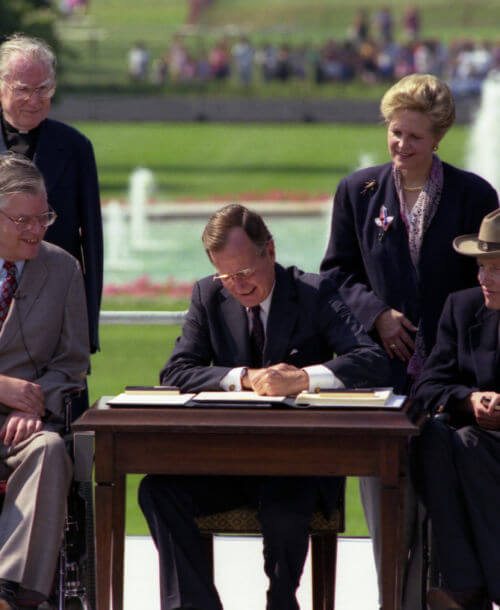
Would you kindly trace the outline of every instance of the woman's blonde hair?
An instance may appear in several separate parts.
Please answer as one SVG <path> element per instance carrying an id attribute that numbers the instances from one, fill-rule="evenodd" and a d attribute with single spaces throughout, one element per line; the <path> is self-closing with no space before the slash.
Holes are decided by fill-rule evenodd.
<path id="1" fill-rule="evenodd" d="M 391 121 L 395 112 L 402 110 L 408 110 L 422 113 L 430 119 L 433 132 L 440 137 L 444 136 L 455 120 L 455 105 L 452 93 L 448 85 L 433 75 L 427 74 L 412 74 L 401 79 L 386 92 L 381 100 L 380 109 L 386 124 Z"/>

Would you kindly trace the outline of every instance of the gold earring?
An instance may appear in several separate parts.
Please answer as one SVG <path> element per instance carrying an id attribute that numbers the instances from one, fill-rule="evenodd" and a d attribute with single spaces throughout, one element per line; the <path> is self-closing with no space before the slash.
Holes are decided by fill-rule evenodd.
<path id="1" fill-rule="evenodd" d="M 437 151 L 439 147 L 438 145 L 434 145 L 433 147 L 433 151 L 435 152 Z"/>

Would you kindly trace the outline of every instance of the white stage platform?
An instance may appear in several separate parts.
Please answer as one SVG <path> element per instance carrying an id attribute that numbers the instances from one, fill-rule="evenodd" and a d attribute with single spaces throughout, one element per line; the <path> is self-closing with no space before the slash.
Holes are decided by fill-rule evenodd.
<path id="1" fill-rule="evenodd" d="M 216 583 L 225 610 L 264 610 L 267 579 L 263 572 L 262 545 L 261 539 L 248 537 L 217 537 L 215 543 L 215 559 Z M 376 578 L 370 539 L 340 538 L 337 562 L 336 599 L 335 610 L 378 610 Z M 150 610 L 160 610 L 157 553 L 150 537 L 130 537 L 126 538 L 124 606 L 125 610 L 135 610 L 139 608 Z M 301 610 L 311 610 L 311 585 L 310 560 L 308 556 L 298 595 Z"/>

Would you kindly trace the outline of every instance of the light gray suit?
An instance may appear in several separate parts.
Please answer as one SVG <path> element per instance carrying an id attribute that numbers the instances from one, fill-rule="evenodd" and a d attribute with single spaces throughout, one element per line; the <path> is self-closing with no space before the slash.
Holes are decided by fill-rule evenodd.
<path id="1" fill-rule="evenodd" d="M 0 444 L 0 478 L 8 477 L 7 491 L 0 519 L 0 577 L 21 583 L 22 587 L 46 595 L 50 592 L 61 538 L 65 512 L 65 499 L 71 476 L 71 464 L 62 439 L 57 432 L 63 425 L 63 392 L 83 385 L 89 361 L 88 329 L 84 285 L 78 261 L 58 247 L 43 241 L 37 257 L 25 263 L 18 289 L 0 333 L 0 374 L 39 383 L 44 391 L 46 414 L 42 431 L 33 435 L 13 449 Z M 0 404 L 0 427 L 4 422 L 10 409 Z"/>

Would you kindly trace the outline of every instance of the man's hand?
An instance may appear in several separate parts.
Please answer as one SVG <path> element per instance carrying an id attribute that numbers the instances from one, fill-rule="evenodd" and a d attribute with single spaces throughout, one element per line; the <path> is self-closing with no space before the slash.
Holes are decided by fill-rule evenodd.
<path id="1" fill-rule="evenodd" d="M 289 395 L 294 395 L 309 388 L 309 377 L 305 371 L 289 364 L 281 363 L 266 368 L 258 369 L 249 369 L 242 380 L 242 388 L 254 390 L 257 394 L 270 396 Z"/>
<path id="2" fill-rule="evenodd" d="M 40 385 L 18 378 L 0 375 L 0 402 L 13 409 L 37 416 L 42 417 L 45 413 L 43 392 Z"/>
<path id="3" fill-rule="evenodd" d="M 500 409 L 500 394 L 489 391 L 485 392 L 477 391 L 479 392 L 474 392 L 469 396 L 470 406 L 479 427 L 491 430 L 496 430 L 500 429 L 500 411 L 494 408 Z"/>
<path id="4" fill-rule="evenodd" d="M 405 362 L 409 360 L 415 348 L 414 344 L 407 330 L 414 332 L 418 330 L 401 312 L 393 309 L 389 309 L 380 314 L 376 320 L 374 325 L 380 337 L 383 346 L 388 355 L 391 359 L 396 355 L 401 361 Z"/>
<path id="5" fill-rule="evenodd" d="M 42 424 L 40 417 L 22 412 L 23 411 L 12 411 L 5 421 L 0 431 L 0 438 L 4 438 L 4 444 L 8 446 L 10 445 L 14 446 L 37 432 L 41 430 Z"/>

